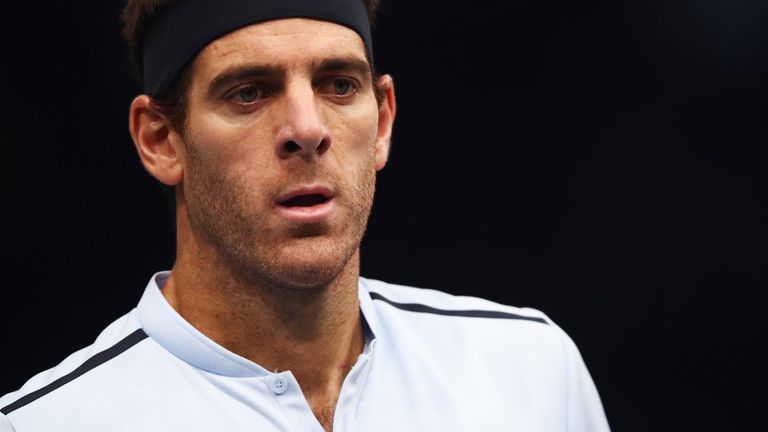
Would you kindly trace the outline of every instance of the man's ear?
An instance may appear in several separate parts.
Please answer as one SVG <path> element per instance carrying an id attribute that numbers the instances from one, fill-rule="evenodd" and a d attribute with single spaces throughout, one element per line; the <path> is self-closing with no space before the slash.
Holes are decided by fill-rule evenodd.
<path id="1" fill-rule="evenodd" d="M 181 182 L 183 176 L 182 153 L 180 137 L 174 130 L 169 119 L 157 110 L 149 96 L 145 95 L 140 95 L 133 100 L 130 109 L 129 129 L 139 156 L 146 170 L 154 177 L 162 183 L 169 186 L 173 186 Z"/>
<path id="2" fill-rule="evenodd" d="M 375 166 L 377 171 L 382 169 L 386 165 L 390 150 L 392 130 L 396 113 L 396 106 L 394 84 L 392 77 L 389 75 L 382 75 L 379 80 L 378 86 L 384 90 L 384 98 L 379 106 L 378 123 L 378 127 L 375 144 Z"/>

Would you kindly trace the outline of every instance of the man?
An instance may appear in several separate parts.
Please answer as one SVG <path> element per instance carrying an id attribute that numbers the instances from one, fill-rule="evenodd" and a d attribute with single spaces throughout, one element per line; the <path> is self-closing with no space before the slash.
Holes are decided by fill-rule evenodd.
<path id="1" fill-rule="evenodd" d="M 376 2 L 369 0 L 129 0 L 124 14 L 127 39 L 142 73 L 146 92 L 131 103 L 129 128 L 141 161 L 151 175 L 174 190 L 177 233 L 177 258 L 172 270 L 153 275 L 137 308 L 107 327 L 91 346 L 75 353 L 54 368 L 32 378 L 20 390 L 0 398 L 0 431 L 331 431 L 515 430 L 536 431 L 603 431 L 608 429 L 597 392 L 573 342 L 541 312 L 366 279 L 359 276 L 359 247 L 372 204 L 376 172 L 386 165 L 396 104 L 392 77 L 374 75 L 370 25 Z"/>

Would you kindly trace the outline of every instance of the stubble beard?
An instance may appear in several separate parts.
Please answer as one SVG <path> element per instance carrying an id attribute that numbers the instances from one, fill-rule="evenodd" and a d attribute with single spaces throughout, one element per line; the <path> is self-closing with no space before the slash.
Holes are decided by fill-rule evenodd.
<path id="1" fill-rule="evenodd" d="M 184 198 L 192 229 L 213 247 L 219 261 L 228 267 L 227 272 L 240 281 L 273 290 L 318 290 L 329 286 L 348 265 L 360 246 L 371 210 L 375 188 L 376 175 L 373 160 L 357 169 L 351 184 L 345 184 L 338 175 L 319 179 L 330 182 L 337 190 L 337 207 L 334 212 L 344 210 L 345 217 L 335 226 L 290 226 L 291 237 L 285 238 L 286 229 L 282 226 L 277 230 L 268 226 L 267 219 L 274 219 L 272 214 L 259 214 L 259 209 L 266 213 L 273 211 L 264 205 L 266 192 L 246 183 L 242 176 L 227 177 L 213 169 L 188 145 L 189 164 L 184 187 Z"/>

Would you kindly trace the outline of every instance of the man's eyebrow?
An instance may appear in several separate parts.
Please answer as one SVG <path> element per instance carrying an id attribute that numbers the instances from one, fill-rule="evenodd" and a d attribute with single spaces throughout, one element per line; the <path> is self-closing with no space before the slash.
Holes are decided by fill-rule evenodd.
<path id="1" fill-rule="evenodd" d="M 207 92 L 208 96 L 215 96 L 223 89 L 235 83 L 258 78 L 269 78 L 278 79 L 284 77 L 285 73 L 284 69 L 280 67 L 269 65 L 255 65 L 249 64 L 247 65 L 240 65 L 231 67 L 219 73 L 209 84 Z"/>
<path id="2" fill-rule="evenodd" d="M 222 90 L 235 83 L 260 78 L 265 78 L 280 79 L 285 77 L 286 71 L 283 67 L 272 65 L 261 65 L 248 64 L 244 65 L 239 65 L 228 68 L 221 72 L 212 79 L 206 92 L 209 97 L 214 97 Z M 372 78 L 372 71 L 369 63 L 357 57 L 351 56 L 338 57 L 319 59 L 312 62 L 312 68 L 315 73 L 324 74 L 343 71 L 350 71 L 365 78 L 366 80 Z"/>
<path id="3" fill-rule="evenodd" d="M 312 63 L 315 73 L 327 73 L 343 71 L 350 71 L 366 78 L 367 79 L 371 77 L 372 73 L 372 69 L 369 63 L 357 57 L 351 56 L 346 57 L 338 57 L 323 59 L 319 59 Z"/>

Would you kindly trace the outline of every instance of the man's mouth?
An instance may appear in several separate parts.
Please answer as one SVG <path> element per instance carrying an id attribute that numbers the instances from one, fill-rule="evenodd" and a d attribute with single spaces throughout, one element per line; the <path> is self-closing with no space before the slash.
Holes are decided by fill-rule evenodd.
<path id="1" fill-rule="evenodd" d="M 287 207 L 309 207 L 327 202 L 329 198 L 321 194 L 309 194 L 305 195 L 298 195 L 281 202 L 278 202 L 279 205 Z"/>
<path id="2" fill-rule="evenodd" d="M 275 202 L 275 209 L 280 216 L 293 222 L 304 223 L 320 222 L 326 220 L 332 212 L 335 206 L 335 194 L 333 190 L 328 187 L 316 185 L 309 185 L 296 188 L 278 196 Z"/>

